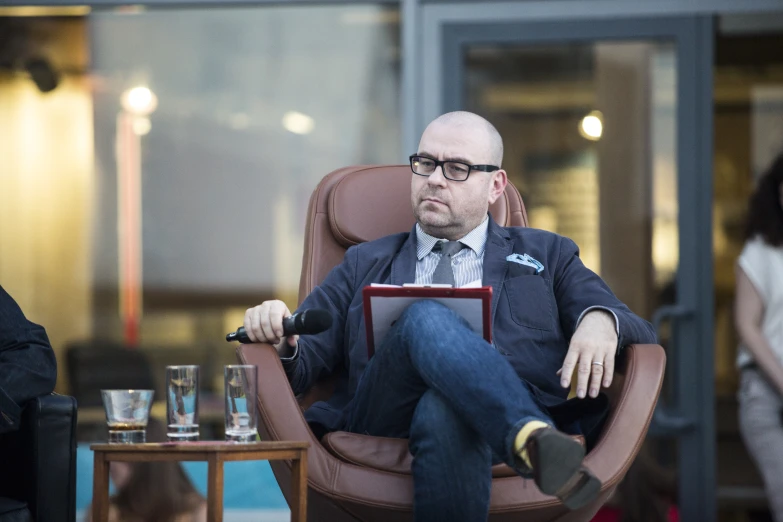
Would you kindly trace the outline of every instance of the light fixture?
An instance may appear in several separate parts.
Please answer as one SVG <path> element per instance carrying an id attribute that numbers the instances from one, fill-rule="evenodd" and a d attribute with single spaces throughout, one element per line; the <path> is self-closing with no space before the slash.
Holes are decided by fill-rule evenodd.
<path id="1" fill-rule="evenodd" d="M 581 120 L 579 126 L 579 134 L 586 139 L 593 141 L 597 141 L 601 138 L 603 130 L 603 116 L 601 112 L 597 110 L 592 111 Z"/>
<path id="2" fill-rule="evenodd" d="M 121 95 L 121 103 L 123 108 L 130 113 L 139 116 L 147 116 L 156 110 L 158 101 L 156 96 L 147 86 L 138 86 L 127 90 Z"/>
<path id="3" fill-rule="evenodd" d="M 27 60 L 24 65 L 34 83 L 42 93 L 48 93 L 55 89 L 59 83 L 59 74 L 48 60 L 43 58 L 38 57 Z"/>
<path id="4" fill-rule="evenodd" d="M 139 116 L 134 118 L 132 126 L 134 133 L 139 136 L 143 136 L 148 134 L 151 129 L 151 123 L 148 117 L 144 116 Z"/>
<path id="5" fill-rule="evenodd" d="M 290 111 L 285 113 L 282 119 L 282 124 L 285 129 L 293 133 L 303 135 L 309 134 L 314 128 L 315 123 L 313 118 L 305 114 L 295 111 Z"/>
<path id="6" fill-rule="evenodd" d="M 230 115 L 228 119 L 228 123 L 231 128 L 235 130 L 244 130 L 250 127 L 251 122 L 251 118 L 247 113 L 238 112 Z"/>

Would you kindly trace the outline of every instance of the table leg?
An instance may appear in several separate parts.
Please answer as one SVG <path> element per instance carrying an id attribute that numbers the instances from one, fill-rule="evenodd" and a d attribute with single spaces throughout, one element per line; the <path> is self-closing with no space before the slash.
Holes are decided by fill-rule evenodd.
<path id="1" fill-rule="evenodd" d="M 307 510 L 307 455 L 306 451 L 300 451 L 299 458 L 292 461 L 292 487 L 291 518 L 291 522 L 306 522 Z"/>
<path id="2" fill-rule="evenodd" d="M 103 452 L 95 451 L 94 456 L 93 489 L 92 508 L 92 522 L 108 522 L 109 500 L 109 486 L 108 482 L 109 470 L 109 461 L 107 461 Z"/>
<path id="3" fill-rule="evenodd" d="M 208 456 L 207 506 L 207 522 L 223 522 L 223 496 L 224 474 L 223 461 L 218 454 L 213 453 Z"/>

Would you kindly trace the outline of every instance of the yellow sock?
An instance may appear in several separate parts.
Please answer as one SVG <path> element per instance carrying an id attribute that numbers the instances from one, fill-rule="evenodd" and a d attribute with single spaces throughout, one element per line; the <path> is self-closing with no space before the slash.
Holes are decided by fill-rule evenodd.
<path id="1" fill-rule="evenodd" d="M 529 437 L 537 429 L 549 427 L 549 425 L 542 421 L 533 420 L 525 424 L 517 434 L 514 445 L 515 451 L 520 457 L 526 463 L 528 467 L 532 468 L 532 465 L 525 447 Z"/>

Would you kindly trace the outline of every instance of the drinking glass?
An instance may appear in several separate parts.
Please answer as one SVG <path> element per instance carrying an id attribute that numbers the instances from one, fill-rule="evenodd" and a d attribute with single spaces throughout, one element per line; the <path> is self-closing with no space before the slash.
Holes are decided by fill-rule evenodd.
<path id="1" fill-rule="evenodd" d="M 146 439 L 146 432 L 154 391 L 150 390 L 101 390 L 102 399 L 106 415 L 108 427 L 108 443 L 144 443 Z"/>
<path id="2" fill-rule="evenodd" d="M 254 442 L 257 437 L 257 412 L 256 405 L 257 369 L 256 365 L 227 365 L 224 372 L 226 405 L 225 410 L 225 437 L 227 441 L 244 442 Z"/>
<path id="3" fill-rule="evenodd" d="M 167 408 L 167 436 L 170 441 L 194 441 L 199 439 L 199 424 L 198 413 L 199 391 L 199 366 L 193 365 L 183 365 L 179 366 L 166 366 Z"/>

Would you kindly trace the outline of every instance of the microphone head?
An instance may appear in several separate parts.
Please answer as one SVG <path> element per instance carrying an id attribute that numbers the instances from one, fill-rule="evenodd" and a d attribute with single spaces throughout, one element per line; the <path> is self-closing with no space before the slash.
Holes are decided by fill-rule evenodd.
<path id="1" fill-rule="evenodd" d="M 308 309 L 300 314 L 296 319 L 296 331 L 300 334 L 316 334 L 326 330 L 331 327 L 333 320 L 332 315 L 328 310 L 322 309 Z"/>

